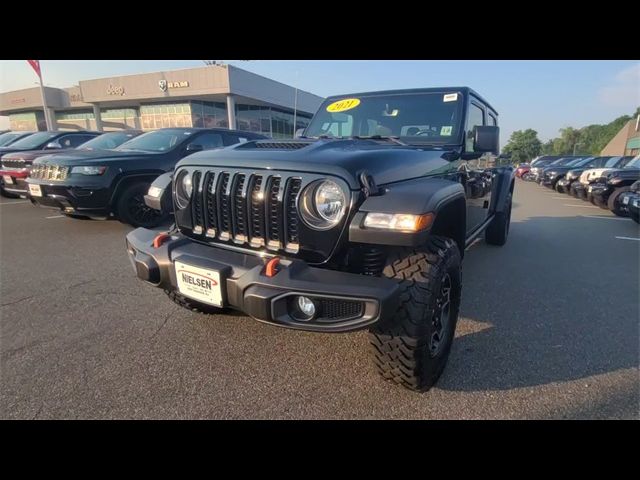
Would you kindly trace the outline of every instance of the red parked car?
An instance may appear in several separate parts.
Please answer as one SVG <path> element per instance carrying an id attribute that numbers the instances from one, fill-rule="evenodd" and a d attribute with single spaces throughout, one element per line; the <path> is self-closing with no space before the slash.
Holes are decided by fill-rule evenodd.
<path id="1" fill-rule="evenodd" d="M 515 171 L 515 173 L 516 177 L 520 178 L 531 169 L 530 164 L 526 163 L 518 165 L 518 166 Z"/>

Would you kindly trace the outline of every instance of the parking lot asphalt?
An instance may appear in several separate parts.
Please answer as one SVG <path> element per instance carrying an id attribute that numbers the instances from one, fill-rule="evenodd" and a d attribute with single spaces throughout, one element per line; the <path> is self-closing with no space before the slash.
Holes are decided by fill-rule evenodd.
<path id="1" fill-rule="evenodd" d="M 640 228 L 631 220 L 617 218 L 608 211 L 530 183 L 517 181 L 510 238 L 503 248 L 486 245 L 482 240 L 469 247 L 463 265 L 463 299 L 460 319 L 448 366 L 436 387 L 422 395 L 379 379 L 369 357 L 366 333 L 322 334 L 293 331 L 264 325 L 242 315 L 206 316 L 188 312 L 170 302 L 161 291 L 137 281 L 125 253 L 124 236 L 131 229 L 117 221 L 75 220 L 60 216 L 56 211 L 37 208 L 24 200 L 0 199 L 0 338 L 1 372 L 0 417 L 25 419 L 78 418 L 247 418 L 264 419 L 301 418 L 336 419 L 383 418 L 440 419 L 497 418 L 640 418 L 639 343 L 639 302 Z"/>

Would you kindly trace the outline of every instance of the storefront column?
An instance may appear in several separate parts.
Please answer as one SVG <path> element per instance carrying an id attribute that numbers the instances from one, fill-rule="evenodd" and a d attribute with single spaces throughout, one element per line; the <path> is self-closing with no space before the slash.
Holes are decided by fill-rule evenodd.
<path id="1" fill-rule="evenodd" d="M 235 105 L 235 99 L 230 93 L 226 98 L 227 102 L 228 126 L 229 129 L 236 129 Z"/>
<path id="2" fill-rule="evenodd" d="M 96 128 L 97 131 L 103 131 L 103 126 L 101 116 L 100 106 L 98 104 L 94 104 L 93 107 L 93 111 L 95 120 Z"/>

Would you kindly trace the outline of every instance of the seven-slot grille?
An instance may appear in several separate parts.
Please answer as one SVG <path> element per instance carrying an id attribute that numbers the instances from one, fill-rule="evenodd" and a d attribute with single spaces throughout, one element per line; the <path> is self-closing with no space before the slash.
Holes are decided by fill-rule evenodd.
<path id="1" fill-rule="evenodd" d="M 302 181 L 299 177 L 277 174 L 271 174 L 218 170 L 203 171 L 197 170 L 192 173 L 193 177 L 194 192 L 191 202 L 193 229 L 193 234 L 214 241 L 231 242 L 238 245 L 247 245 L 254 248 L 266 247 L 271 250 L 284 250 L 290 253 L 298 253 L 299 243 L 297 197 L 302 187 Z"/>
<path id="2" fill-rule="evenodd" d="M 48 180 L 64 180 L 67 178 L 69 171 L 69 167 L 64 166 L 52 165 L 47 165 L 39 164 L 33 166 L 31 170 L 30 175 L 32 178 Z"/>
<path id="3" fill-rule="evenodd" d="M 7 169 L 16 168 L 20 169 L 25 168 L 26 164 L 26 162 L 21 158 L 7 158 L 2 160 L 2 167 Z"/>

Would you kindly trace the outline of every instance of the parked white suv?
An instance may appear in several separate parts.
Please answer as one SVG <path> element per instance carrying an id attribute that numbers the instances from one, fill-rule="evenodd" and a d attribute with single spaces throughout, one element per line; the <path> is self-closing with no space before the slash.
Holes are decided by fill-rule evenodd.
<path id="1" fill-rule="evenodd" d="M 610 158 L 602 168 L 590 169 L 586 170 L 580 175 L 579 182 L 584 185 L 588 185 L 591 181 L 602 176 L 607 172 L 613 169 L 622 168 L 635 157 L 629 156 L 616 156 Z"/>

